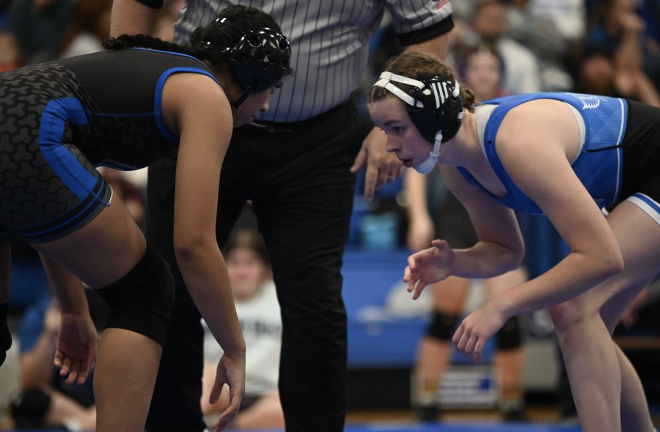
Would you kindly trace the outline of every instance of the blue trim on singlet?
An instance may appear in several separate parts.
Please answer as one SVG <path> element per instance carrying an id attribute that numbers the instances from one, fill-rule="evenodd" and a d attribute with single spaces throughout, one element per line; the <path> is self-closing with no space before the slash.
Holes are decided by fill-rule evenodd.
<path id="1" fill-rule="evenodd" d="M 86 111 L 81 102 L 75 98 L 63 98 L 50 101 L 46 106 L 42 115 L 39 133 L 39 146 L 42 154 L 55 173 L 74 194 L 81 200 L 85 199 L 96 183 L 97 179 L 85 169 L 68 149 L 62 145 L 62 139 L 67 121 L 80 125 L 86 125 L 88 120 Z"/>
<path id="2" fill-rule="evenodd" d="M 121 171 L 133 171 L 141 168 L 123 163 L 108 159 L 106 159 L 95 165 L 98 167 L 106 167 Z"/>
<path id="3" fill-rule="evenodd" d="M 169 51 L 155 49 L 138 47 L 133 47 L 129 49 L 137 50 L 155 52 L 180 56 L 194 60 L 201 64 L 203 68 L 199 69 L 192 67 L 177 67 L 169 69 L 162 74 L 158 81 L 154 98 L 154 111 L 157 124 L 160 131 L 166 139 L 173 141 L 179 141 L 179 138 L 170 132 L 165 126 L 162 116 L 162 93 L 165 82 L 172 74 L 181 72 L 198 73 L 205 75 L 211 78 L 222 88 L 221 84 L 210 71 L 208 65 L 201 60 L 197 58 L 187 54 Z"/>
<path id="4" fill-rule="evenodd" d="M 650 206 L 653 210 L 660 215 L 660 207 L 657 202 L 656 202 L 646 195 L 641 193 L 635 193 L 633 196 L 643 201 Z"/>
<path id="5" fill-rule="evenodd" d="M 221 84 L 219 82 L 209 71 L 192 67 L 175 67 L 169 69 L 162 73 L 157 83 L 154 99 L 154 114 L 159 130 L 164 137 L 172 141 L 179 141 L 180 138 L 171 133 L 165 126 L 162 116 L 162 94 L 166 80 L 173 74 L 180 73 L 196 73 L 205 75 L 211 78 L 222 88 Z"/>
<path id="6" fill-rule="evenodd" d="M 101 195 L 105 190 L 106 183 L 103 177 L 99 175 L 94 187 L 89 193 L 86 198 L 64 214 L 48 222 L 39 225 L 27 227 L 15 228 L 15 231 L 21 235 L 25 240 L 47 240 L 48 236 L 57 234 L 66 231 L 70 231 L 83 224 L 95 213 L 100 204 L 107 206 L 110 204 L 104 202 Z"/>
<path id="7" fill-rule="evenodd" d="M 621 99 L 573 93 L 536 93 L 523 95 L 511 96 L 485 101 L 484 105 L 499 105 L 493 111 L 486 125 L 484 136 L 484 147 L 488 162 L 506 189 L 506 196 L 500 198 L 492 194 L 480 184 L 476 180 L 465 168 L 458 167 L 459 172 L 471 183 L 479 187 L 500 203 L 517 211 L 534 214 L 542 214 L 541 209 L 517 187 L 504 168 L 496 152 L 495 139 L 501 123 L 508 112 L 517 106 L 530 101 L 541 99 L 559 100 L 570 104 L 580 112 L 585 124 L 585 142 L 579 155 L 572 165 L 573 170 L 599 206 L 603 206 L 615 202 L 619 199 L 622 181 L 622 150 L 619 146 L 625 134 L 628 110 L 627 102 Z"/>

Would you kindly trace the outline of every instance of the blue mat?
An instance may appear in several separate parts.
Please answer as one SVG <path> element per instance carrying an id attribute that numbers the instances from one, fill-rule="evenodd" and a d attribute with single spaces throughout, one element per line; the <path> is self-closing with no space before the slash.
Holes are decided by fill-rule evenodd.
<path id="1" fill-rule="evenodd" d="M 580 432 L 580 428 L 576 427 L 564 427 L 546 424 L 547 425 L 517 424 L 509 423 L 491 424 L 479 423 L 475 424 L 437 425 L 422 425 L 414 423 L 401 423 L 397 424 L 379 423 L 346 428 L 346 432 L 386 432 L 402 432 L 406 431 L 427 432 L 529 432 Z"/>
<path id="2" fill-rule="evenodd" d="M 548 424 L 524 423 L 472 423 L 444 425 L 434 424 L 427 424 L 399 422 L 374 422 L 362 425 L 349 425 L 345 428 L 345 432 L 406 432 L 410 431 L 415 432 L 581 432 L 580 427 L 570 426 L 561 426 Z M 263 430 L 259 432 L 284 432 L 280 429 L 275 430 Z M 19 432 L 44 432 L 38 431 L 22 430 Z M 50 432 L 67 432 L 65 431 L 51 430 Z"/>
<path id="3" fill-rule="evenodd" d="M 375 422 L 363 425 L 350 425 L 345 428 L 345 432 L 406 432 L 410 431 L 417 432 L 580 432 L 581 428 L 574 426 L 561 426 L 548 424 L 506 423 L 472 423 L 444 425 L 397 422 Z M 265 432 L 283 432 L 280 430 L 270 430 Z"/>

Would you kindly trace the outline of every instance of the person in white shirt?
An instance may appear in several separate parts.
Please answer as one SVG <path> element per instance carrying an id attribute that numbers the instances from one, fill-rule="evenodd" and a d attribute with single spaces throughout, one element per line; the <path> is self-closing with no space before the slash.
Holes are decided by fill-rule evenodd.
<path id="1" fill-rule="evenodd" d="M 246 394 L 242 402 L 240 411 L 231 427 L 240 430 L 284 427 L 284 418 L 278 391 L 279 363 L 281 344 L 282 325 L 279 305 L 270 267 L 270 261 L 261 234 L 250 228 L 241 228 L 232 234 L 225 249 L 226 263 L 237 312 L 247 347 L 246 362 Z M 205 335 L 204 348 L 205 362 L 203 378 L 202 412 L 207 420 L 214 420 L 228 405 L 228 393 L 224 392 L 216 403 L 210 404 L 209 399 L 215 376 L 214 366 L 222 356 L 223 352 L 204 323 Z"/>

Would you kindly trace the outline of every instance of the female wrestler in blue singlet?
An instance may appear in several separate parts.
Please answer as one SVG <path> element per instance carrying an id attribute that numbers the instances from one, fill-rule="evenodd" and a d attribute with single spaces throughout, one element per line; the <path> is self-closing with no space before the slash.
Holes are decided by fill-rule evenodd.
<path id="1" fill-rule="evenodd" d="M 660 110 L 632 101 L 590 95 L 547 93 L 505 97 L 474 106 L 474 97 L 470 90 L 459 86 L 451 69 L 435 57 L 411 52 L 391 61 L 370 94 L 370 111 L 373 121 L 388 134 L 388 151 L 396 153 L 405 165 L 426 173 L 439 164 L 445 182 L 466 208 L 480 240 L 472 248 L 452 250 L 444 240 L 433 240 L 432 247 L 411 256 L 403 278 L 416 299 L 424 287 L 452 275 L 468 278 L 489 278 L 519 267 L 524 253 L 521 234 L 512 210 L 547 215 L 572 251 L 550 271 L 501 294 L 469 315 L 452 338 L 459 351 L 479 362 L 485 342 L 503 325 L 507 318 L 548 307 L 564 359 L 584 432 L 654 431 L 640 380 L 627 358 L 611 339 L 611 333 L 626 306 L 660 269 Z M 606 218 L 602 210 L 606 205 L 610 212 Z"/>
<path id="2" fill-rule="evenodd" d="M 268 107 L 268 98 L 289 72 L 290 44 L 269 15 L 252 8 L 234 7 L 223 10 L 216 21 L 192 33 L 191 46 L 185 48 L 143 35 L 123 36 L 105 42 L 110 51 L 28 67 L 0 74 L 0 235 L 5 240 L 0 248 L 0 351 L 2 355 L 12 342 L 6 326 L 10 253 L 5 234 L 11 229 L 25 238 L 42 256 L 63 310 L 56 360 L 69 382 L 84 381 L 96 353 L 96 332 L 88 314 L 82 285 L 73 275 L 95 288 L 109 306 L 108 327 L 104 332 L 96 361 L 95 390 L 97 409 L 97 431 L 143 431 L 174 296 L 174 279 L 165 261 L 152 250 L 119 199 L 94 167 L 102 165 L 129 170 L 144 167 L 172 151 L 178 151 L 173 233 L 177 261 L 195 303 L 226 354 L 219 363 L 211 402 L 217 399 L 224 383 L 229 384 L 231 404 L 214 426 L 221 431 L 237 412 L 244 389 L 245 347 L 233 303 L 226 270 L 215 235 L 215 228 L 220 172 L 233 127 L 244 125 Z"/>

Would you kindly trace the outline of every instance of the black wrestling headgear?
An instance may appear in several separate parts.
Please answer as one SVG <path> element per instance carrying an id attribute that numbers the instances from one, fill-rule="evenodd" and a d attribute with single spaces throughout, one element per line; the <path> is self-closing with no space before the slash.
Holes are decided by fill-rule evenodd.
<path id="1" fill-rule="evenodd" d="M 453 138 L 461 127 L 463 113 L 463 104 L 460 95 L 460 87 L 458 81 L 451 82 L 437 76 L 426 78 L 421 81 L 388 72 L 383 72 L 374 86 L 384 88 L 393 94 L 404 102 L 411 120 L 422 136 L 434 146 L 425 160 L 412 167 L 423 175 L 431 172 L 437 164 L 441 144 Z M 408 89 L 405 91 L 394 85 L 391 81 L 409 85 Z"/>
<path id="2" fill-rule="evenodd" d="M 432 144 L 437 140 L 443 143 L 454 137 L 460 128 L 463 115 L 463 104 L 460 95 L 460 87 L 457 81 L 453 82 L 436 76 L 424 79 L 422 81 L 387 72 L 383 72 L 374 86 L 385 88 L 406 103 L 408 112 L 412 121 L 423 137 Z M 391 83 L 392 81 L 408 85 L 408 89 L 404 91 Z"/>
<path id="3" fill-rule="evenodd" d="M 287 37 L 276 31 L 266 27 L 256 30 L 246 30 L 224 18 L 218 18 L 215 23 L 228 26 L 240 32 L 242 35 L 236 44 L 232 47 L 221 46 L 211 41 L 201 40 L 199 47 L 205 49 L 209 49 L 228 57 L 231 61 L 231 68 L 234 79 L 239 87 L 245 92 L 238 105 L 251 93 L 259 93 L 278 83 L 284 76 L 291 73 L 290 64 L 291 51 L 289 41 Z"/>

